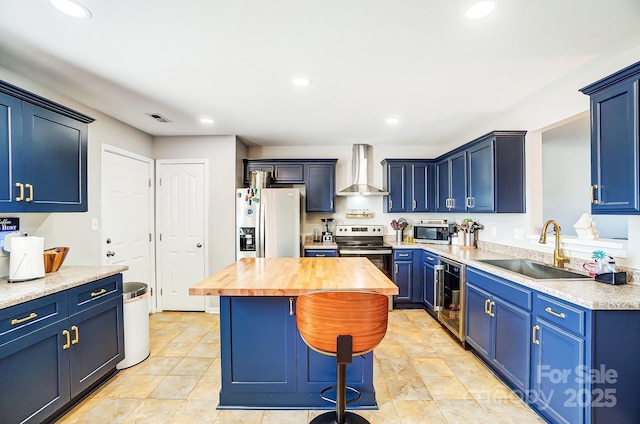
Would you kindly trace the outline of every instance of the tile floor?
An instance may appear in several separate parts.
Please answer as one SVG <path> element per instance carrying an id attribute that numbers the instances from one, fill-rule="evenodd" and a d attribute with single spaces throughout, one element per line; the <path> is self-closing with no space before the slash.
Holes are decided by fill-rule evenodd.
<path id="1" fill-rule="evenodd" d="M 216 411 L 220 385 L 219 324 L 217 315 L 198 313 L 165 312 L 150 315 L 151 356 L 142 363 L 120 372 L 60 420 L 64 424 L 167 423 L 266 424 L 277 423 L 304 424 L 323 411 Z M 474 423 L 503 424 L 545 423 L 534 413 L 469 352 L 464 350 L 423 310 L 396 310 L 391 312 L 387 335 L 374 354 L 374 380 L 379 410 L 357 412 L 376 424 Z"/>

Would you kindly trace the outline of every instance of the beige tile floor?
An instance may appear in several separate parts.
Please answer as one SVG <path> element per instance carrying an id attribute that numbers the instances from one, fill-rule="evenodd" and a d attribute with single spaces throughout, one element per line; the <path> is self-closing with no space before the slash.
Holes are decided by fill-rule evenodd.
<path id="1" fill-rule="evenodd" d="M 120 372 L 61 419 L 58 423 L 110 423 L 181 423 L 304 424 L 323 411 L 244 411 L 216 410 L 220 386 L 219 323 L 217 314 L 165 312 L 150 315 L 151 356 L 143 362 Z M 423 310 L 396 310 L 391 312 L 387 335 L 374 354 L 374 380 L 379 410 L 357 412 L 376 424 L 477 423 L 500 424 L 545 423 L 534 413 L 469 352 L 464 350 Z"/>

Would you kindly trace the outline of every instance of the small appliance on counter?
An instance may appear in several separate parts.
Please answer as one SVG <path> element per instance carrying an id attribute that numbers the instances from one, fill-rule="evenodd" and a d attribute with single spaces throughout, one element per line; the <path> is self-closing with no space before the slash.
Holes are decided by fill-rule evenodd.
<path id="1" fill-rule="evenodd" d="M 45 273 L 43 253 L 44 249 L 44 237 L 24 236 L 26 237 L 12 237 L 9 242 L 10 246 L 5 246 L 5 250 L 9 251 L 9 271 L 8 282 L 21 282 L 44 277 Z"/>
<path id="2" fill-rule="evenodd" d="M 415 243 L 442 244 L 451 244 L 451 235 L 456 231 L 456 227 L 455 223 L 449 224 L 446 219 L 423 219 L 416 222 L 413 227 L 413 235 Z"/>
<path id="3" fill-rule="evenodd" d="M 332 218 L 320 218 L 325 228 L 322 234 L 322 239 L 323 243 L 332 243 L 334 240 L 334 235 L 336 227 L 336 221 Z"/>

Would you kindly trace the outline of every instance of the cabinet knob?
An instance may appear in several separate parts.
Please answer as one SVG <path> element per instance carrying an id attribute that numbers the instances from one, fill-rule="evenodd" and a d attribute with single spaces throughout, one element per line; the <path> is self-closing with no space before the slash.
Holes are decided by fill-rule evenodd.
<path id="1" fill-rule="evenodd" d="M 115 256 L 116 253 L 113 251 L 107 251 L 106 254 L 107 257 L 111 257 Z"/>
<path id="2" fill-rule="evenodd" d="M 197 248 L 201 248 L 203 246 L 202 243 L 197 243 L 196 246 Z"/>

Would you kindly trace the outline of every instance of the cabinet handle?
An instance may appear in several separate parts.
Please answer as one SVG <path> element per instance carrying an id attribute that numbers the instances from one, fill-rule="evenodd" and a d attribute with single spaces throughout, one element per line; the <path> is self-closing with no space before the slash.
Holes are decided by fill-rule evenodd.
<path id="1" fill-rule="evenodd" d="M 484 310 L 485 314 L 490 315 L 490 309 L 489 311 L 490 305 L 490 299 L 486 299 L 485 302 L 485 306 Z"/>
<path id="2" fill-rule="evenodd" d="M 389 209 L 393 209 L 393 202 L 390 198 L 389 201 Z"/>
<path id="3" fill-rule="evenodd" d="M 417 207 L 417 203 L 415 199 L 412 201 L 413 206 L 413 210 L 415 210 Z"/>
<path id="4" fill-rule="evenodd" d="M 11 324 L 11 325 L 15 325 L 28 321 L 37 317 L 38 316 L 34 311 L 27 316 L 23 318 L 19 319 L 12 319 Z"/>
<path id="5" fill-rule="evenodd" d="M 66 337 L 66 343 L 62 346 L 63 350 L 65 350 L 69 348 L 71 344 L 70 343 L 70 332 L 67 330 L 63 330 L 62 334 Z"/>
<path id="6" fill-rule="evenodd" d="M 324 257 L 327 255 L 325 254 L 316 254 L 316 257 Z"/>
<path id="7" fill-rule="evenodd" d="M 24 199 L 24 185 L 21 183 L 16 183 L 16 186 L 19 190 L 19 194 L 16 198 L 15 200 L 18 202 L 23 201 Z"/>
<path id="8" fill-rule="evenodd" d="M 334 202 L 332 199 L 330 202 L 330 208 L 333 209 L 334 207 Z"/>
<path id="9" fill-rule="evenodd" d="M 96 297 L 101 295 L 105 293 L 106 293 L 106 289 L 104 288 L 103 287 L 100 291 L 96 292 L 91 292 L 91 297 Z"/>
<path id="10" fill-rule="evenodd" d="M 293 307 L 294 299 L 295 298 L 291 297 L 289 299 L 289 305 L 290 309 L 289 312 L 290 316 L 293 316 L 295 314 L 294 311 Z"/>
<path id="11" fill-rule="evenodd" d="M 79 334 L 78 327 L 74 325 L 71 328 L 75 335 L 73 341 L 72 339 L 71 344 L 77 344 L 79 341 Z"/>
<path id="12" fill-rule="evenodd" d="M 429 257 L 428 255 L 427 259 L 430 260 L 434 260 L 434 258 L 433 257 Z"/>
<path id="13" fill-rule="evenodd" d="M 398 274 L 398 265 L 396 262 L 395 267 L 395 274 Z"/>
<path id="14" fill-rule="evenodd" d="M 399 257 L 408 257 L 408 254 L 398 254 Z"/>
<path id="15" fill-rule="evenodd" d="M 545 310 L 546 312 L 551 314 L 559 318 L 565 319 L 564 318 L 567 316 L 563 313 L 558 313 L 554 311 L 549 307 L 546 307 Z"/>
<path id="16" fill-rule="evenodd" d="M 598 188 L 598 185 L 592 185 L 591 188 L 591 203 L 594 204 L 599 204 L 599 202 L 595 197 L 595 190 L 599 189 Z"/>
<path id="17" fill-rule="evenodd" d="M 491 302 L 490 305 L 489 310 L 490 314 L 488 314 L 492 317 L 495 317 L 494 309 L 495 305 L 495 302 Z"/>
<path id="18" fill-rule="evenodd" d="M 25 200 L 27 201 L 25 202 L 32 202 L 34 197 L 34 192 L 33 187 L 31 184 L 27 184 L 26 183 L 25 188 L 29 190 L 29 192 L 28 196 Z"/>
<path id="19" fill-rule="evenodd" d="M 466 200 L 466 207 L 468 208 L 472 208 L 471 197 L 467 197 Z"/>
<path id="20" fill-rule="evenodd" d="M 540 344 L 540 342 L 537 337 L 538 332 L 540 329 L 541 328 L 537 325 L 536 324 L 533 328 L 532 335 L 532 343 L 538 345 Z"/>

